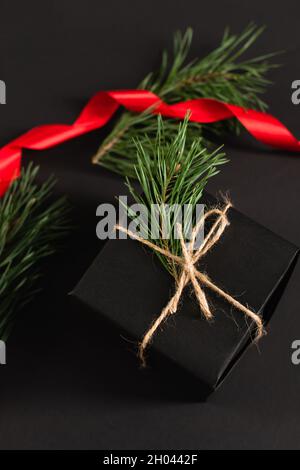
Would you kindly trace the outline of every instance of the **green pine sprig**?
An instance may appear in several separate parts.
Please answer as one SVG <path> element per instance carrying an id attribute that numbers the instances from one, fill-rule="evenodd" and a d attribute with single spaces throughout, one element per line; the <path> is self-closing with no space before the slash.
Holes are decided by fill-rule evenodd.
<path id="1" fill-rule="evenodd" d="M 31 299 L 34 294 L 36 282 L 40 275 L 39 265 L 41 260 L 53 253 L 57 242 L 67 232 L 67 215 L 68 211 L 65 199 L 61 198 L 55 202 L 51 202 L 50 198 L 55 181 L 51 178 L 45 183 L 39 186 L 34 182 L 39 168 L 30 164 L 27 169 L 23 169 L 19 178 L 13 182 L 0 201 L 0 238 L 1 242 L 0 249 L 0 339 L 6 340 L 12 327 L 16 311 Z"/>
<path id="2" fill-rule="evenodd" d="M 195 224 L 195 206 L 200 203 L 203 191 L 209 179 L 219 172 L 219 166 L 227 161 L 224 153 L 219 148 L 212 152 L 206 149 L 202 138 L 196 138 L 192 143 L 188 143 L 187 135 L 188 129 L 188 115 L 182 123 L 177 124 L 177 131 L 174 139 L 170 141 L 164 121 L 159 115 L 156 119 L 156 136 L 154 140 L 147 137 L 142 141 L 135 139 L 136 155 L 135 176 L 140 185 L 142 192 L 138 189 L 127 179 L 127 184 L 134 201 L 145 206 L 150 214 L 154 204 L 158 211 L 158 217 L 153 219 L 157 226 L 153 228 L 149 223 L 149 218 L 144 219 L 143 216 L 138 216 L 131 206 L 125 205 L 128 216 L 133 220 L 138 220 L 139 229 L 145 238 L 176 255 L 182 256 L 180 240 L 176 236 L 175 226 L 180 216 L 179 210 L 188 203 L 191 225 Z M 170 259 L 156 252 L 157 256 L 168 271 L 177 279 L 178 275 L 178 266 Z M 153 238 L 153 233 L 162 233 L 163 222 L 169 219 L 169 230 L 170 238 Z M 176 207 L 174 211 L 169 212 L 170 206 Z M 146 139 L 148 145 L 144 145 Z M 185 227 L 186 230 L 193 227 Z"/>
<path id="3" fill-rule="evenodd" d="M 265 77 L 266 73 L 275 65 L 270 64 L 269 59 L 275 54 L 269 54 L 245 60 L 241 59 L 261 34 L 263 29 L 251 24 L 239 35 L 232 34 L 226 30 L 219 46 L 204 58 L 187 61 L 193 34 L 190 27 L 184 34 L 177 32 L 174 37 L 174 45 L 172 61 L 164 50 L 160 70 L 156 73 L 150 73 L 141 83 L 138 88 L 150 90 L 169 103 L 175 103 L 179 101 L 197 98 L 213 98 L 245 107 L 261 110 L 265 110 L 267 106 L 261 97 L 270 82 Z M 135 176 L 134 166 L 137 162 L 134 150 L 133 137 L 143 140 L 145 135 L 154 138 L 156 134 L 156 118 L 148 111 L 141 114 L 123 112 L 112 131 L 103 142 L 92 161 L 116 172 L 131 177 Z M 210 129 L 220 133 L 230 130 L 239 131 L 240 126 L 234 119 L 210 125 Z M 189 143 L 201 134 L 204 126 L 196 123 L 191 123 L 186 136 Z M 166 134 L 171 142 L 177 134 L 177 121 L 170 119 L 164 125 Z M 142 144 L 147 147 L 147 139 Z"/>

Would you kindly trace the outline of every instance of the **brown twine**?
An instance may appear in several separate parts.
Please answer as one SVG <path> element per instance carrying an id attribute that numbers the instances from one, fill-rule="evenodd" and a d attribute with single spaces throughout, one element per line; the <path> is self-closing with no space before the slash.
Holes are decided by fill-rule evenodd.
<path id="1" fill-rule="evenodd" d="M 181 224 L 177 224 L 177 228 L 182 250 L 182 257 L 172 254 L 169 250 L 162 248 L 119 225 L 115 225 L 115 230 L 125 233 L 134 239 L 172 260 L 181 266 L 181 273 L 176 283 L 176 292 L 163 309 L 157 319 L 153 322 L 140 343 L 138 355 L 141 361 L 142 366 L 146 366 L 145 355 L 145 351 L 147 347 L 151 342 L 156 331 L 166 319 L 177 311 L 179 302 L 185 287 L 191 282 L 201 311 L 207 320 L 212 319 L 213 315 L 207 301 L 206 295 L 202 287 L 203 286 L 207 287 L 223 298 L 234 307 L 242 312 L 254 322 L 257 328 L 256 335 L 256 340 L 260 339 L 264 332 L 263 323 L 260 316 L 239 302 L 229 294 L 218 287 L 209 279 L 207 275 L 201 272 L 196 269 L 196 264 L 219 240 L 229 223 L 227 216 L 227 212 L 233 206 L 229 201 L 223 209 L 214 208 L 205 213 L 199 220 L 193 229 L 190 244 L 185 243 Z M 194 247 L 197 235 L 199 231 L 203 226 L 206 220 L 213 216 L 218 216 L 199 248 L 194 253 Z"/>

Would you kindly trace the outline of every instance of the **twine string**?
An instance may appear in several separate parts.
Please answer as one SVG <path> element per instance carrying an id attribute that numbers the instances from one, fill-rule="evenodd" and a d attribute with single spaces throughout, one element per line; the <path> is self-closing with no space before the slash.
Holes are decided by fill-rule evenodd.
<path id="1" fill-rule="evenodd" d="M 235 308 L 243 313 L 253 321 L 256 325 L 256 340 L 260 339 L 264 332 L 263 323 L 260 315 L 251 310 L 212 282 L 207 275 L 197 269 L 196 265 L 205 254 L 218 242 L 229 223 L 227 215 L 228 211 L 233 205 L 228 201 L 223 209 L 215 208 L 211 209 L 204 214 L 202 216 L 193 228 L 190 243 L 185 243 L 183 232 L 181 224 L 177 224 L 177 232 L 180 240 L 182 251 L 182 257 L 175 255 L 168 250 L 158 246 L 148 240 L 141 237 L 122 226 L 117 224 L 114 229 L 124 233 L 137 241 L 172 260 L 181 267 L 181 272 L 179 277 L 176 281 L 176 289 L 174 294 L 163 309 L 160 314 L 152 323 L 139 344 L 139 348 L 138 355 L 141 362 L 142 366 L 146 366 L 145 353 L 159 327 L 164 323 L 169 316 L 177 312 L 179 303 L 184 290 L 187 285 L 191 283 L 201 311 L 206 320 L 211 320 L 213 315 L 210 307 L 203 287 L 207 287 L 225 300 Z M 202 242 L 199 247 L 195 251 L 195 244 L 197 235 L 199 231 L 204 225 L 205 221 L 213 216 L 217 216 L 215 221 Z"/>

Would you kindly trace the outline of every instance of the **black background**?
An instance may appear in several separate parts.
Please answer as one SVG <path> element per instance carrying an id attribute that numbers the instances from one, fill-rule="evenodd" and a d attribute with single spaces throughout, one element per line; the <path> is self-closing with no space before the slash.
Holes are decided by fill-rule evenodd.
<path id="1" fill-rule="evenodd" d="M 172 449 L 192 449 L 300 448 L 300 368 L 291 364 L 291 342 L 300 338 L 299 264 L 296 269 L 272 320 L 268 336 L 261 342 L 259 350 L 253 346 L 221 388 L 205 404 L 189 400 L 176 392 L 186 384 L 166 384 L 163 376 L 140 372 L 135 357 L 126 351 L 126 346 L 116 330 L 107 326 L 98 316 L 73 305 L 67 295 L 101 247 L 95 236 L 95 206 L 104 201 L 113 201 L 115 195 L 124 192 L 120 178 L 90 164 L 90 158 L 109 128 L 105 128 L 46 152 L 26 152 L 23 160 L 33 159 L 41 165 L 41 179 L 54 172 L 58 179 L 57 192 L 68 194 L 77 226 L 62 252 L 45 265 L 44 290 L 27 309 L 22 311 L 8 345 L 7 365 L 0 369 L 0 449 Z M 239 32 L 251 20 L 268 26 L 267 31 L 253 50 L 253 54 L 285 49 L 286 53 L 279 59 L 284 65 L 270 74 L 274 83 L 266 95 L 272 113 L 278 117 L 299 137 L 300 108 L 291 103 L 291 81 L 300 78 L 299 62 L 300 42 L 299 30 L 300 8 L 298 1 L 273 2 L 205 1 L 84 1 L 18 2 L 2 0 L 0 4 L 0 78 L 7 84 L 7 104 L 0 107 L 0 138 L 2 144 L 36 124 L 59 122 L 71 123 L 87 99 L 99 89 L 134 88 L 142 77 L 158 64 L 162 47 L 170 44 L 173 31 L 191 25 L 196 33 L 192 53 L 200 55 L 216 46 L 226 25 Z M 243 133 L 239 140 L 229 142 L 225 146 L 231 161 L 209 185 L 210 192 L 229 189 L 237 208 L 295 244 L 300 245 L 299 199 L 300 156 L 266 150 Z"/>

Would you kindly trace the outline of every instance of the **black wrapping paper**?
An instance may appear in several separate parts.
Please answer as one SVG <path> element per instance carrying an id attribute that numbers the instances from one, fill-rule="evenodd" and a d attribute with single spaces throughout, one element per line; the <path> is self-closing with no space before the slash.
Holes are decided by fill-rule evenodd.
<path id="1" fill-rule="evenodd" d="M 111 321 L 131 340 L 141 340 L 154 318 L 158 316 L 175 290 L 174 280 L 163 267 L 154 253 L 134 240 L 109 240 L 85 274 L 72 293 L 79 300 Z M 214 283 L 263 316 L 265 324 L 267 324 L 282 293 L 296 260 L 298 248 L 234 209 L 230 209 L 228 215 L 230 223 L 219 241 L 198 265 L 198 269 L 206 272 Z M 207 289 L 206 293 L 214 314 L 214 321 L 208 322 L 202 315 L 190 285 L 185 290 L 177 313 L 171 316 L 155 335 L 151 346 L 148 350 L 149 362 L 154 351 L 200 381 L 208 393 L 218 386 L 237 361 L 250 342 L 254 324 L 243 313 L 232 308 L 230 304 Z M 215 204 L 215 199 L 206 194 L 203 202 L 210 206 Z M 124 342 L 124 349 L 128 349 L 128 342 Z"/>

